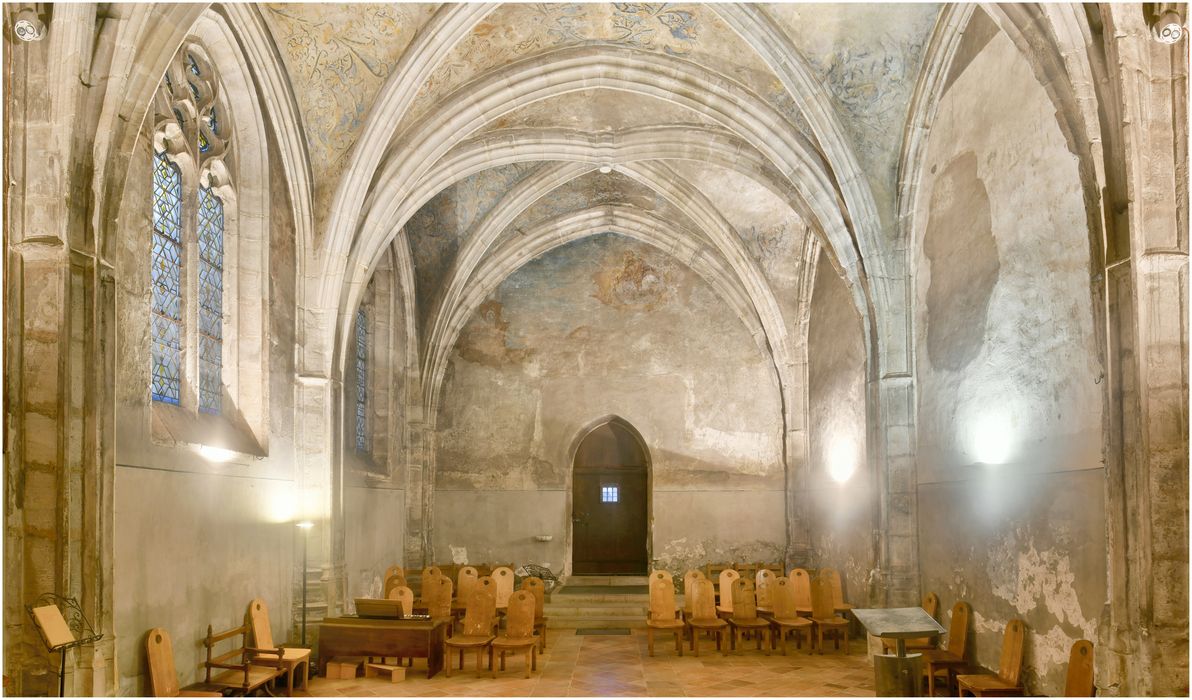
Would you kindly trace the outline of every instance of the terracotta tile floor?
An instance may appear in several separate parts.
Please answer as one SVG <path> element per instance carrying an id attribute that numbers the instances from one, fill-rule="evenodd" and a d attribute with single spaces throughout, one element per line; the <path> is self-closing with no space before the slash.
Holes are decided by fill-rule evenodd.
<path id="1" fill-rule="evenodd" d="M 835 653 L 808 655 L 791 647 L 786 658 L 777 650 L 768 657 L 748 644 L 747 649 L 724 656 L 715 651 L 713 640 L 701 643 L 701 658 L 694 658 L 686 647 L 682 659 L 675 655 L 672 637 L 656 637 L 655 658 L 648 657 L 645 630 L 635 630 L 629 636 L 576 636 L 573 630 L 550 630 L 548 651 L 538 658 L 538 671 L 526 680 L 521 656 L 508 656 L 506 668 L 494 681 L 487 670 L 476 671 L 474 654 L 465 654 L 465 671 L 454 669 L 451 679 L 441 672 L 432 679 L 425 678 L 425 661 L 418 659 L 404 682 L 394 683 L 377 678 L 346 680 L 311 679 L 308 694 L 296 690 L 294 695 L 329 696 L 478 697 L 541 696 L 601 697 L 606 696 L 746 696 L 759 697 L 816 696 L 844 697 L 873 696 L 873 671 L 866 659 L 864 641 L 853 641 L 850 655 Z"/>

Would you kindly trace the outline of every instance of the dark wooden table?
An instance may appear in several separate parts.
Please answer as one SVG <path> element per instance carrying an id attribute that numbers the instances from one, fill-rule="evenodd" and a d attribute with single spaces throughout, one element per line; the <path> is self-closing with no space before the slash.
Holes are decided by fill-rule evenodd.
<path id="1" fill-rule="evenodd" d="M 895 639 L 897 643 L 897 654 L 893 656 L 887 655 L 877 655 L 873 656 L 876 696 L 918 696 L 922 669 L 922 654 L 906 654 L 905 639 L 944 633 L 943 629 L 923 608 L 891 608 L 887 609 L 853 609 L 853 613 L 872 636 Z"/>
<path id="2" fill-rule="evenodd" d="M 368 656 L 381 657 L 427 658 L 427 677 L 431 678 L 443 668 L 445 656 L 445 638 L 450 619 L 420 620 L 360 618 L 355 616 L 325 618 L 320 624 L 318 673 L 324 677 L 326 673 L 326 664 L 334 657 Z"/>

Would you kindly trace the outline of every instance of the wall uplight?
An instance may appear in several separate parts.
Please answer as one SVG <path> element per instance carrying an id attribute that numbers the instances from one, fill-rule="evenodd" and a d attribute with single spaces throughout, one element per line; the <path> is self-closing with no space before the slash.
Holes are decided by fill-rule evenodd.
<path id="1" fill-rule="evenodd" d="M 1011 455 L 1012 439 L 1012 430 L 1010 418 L 1004 411 L 993 411 L 984 414 L 977 418 L 972 425 L 970 437 L 970 451 L 976 462 L 992 465 L 1005 463 Z"/>
<path id="2" fill-rule="evenodd" d="M 833 442 L 828 452 L 827 457 L 829 476 L 838 483 L 843 484 L 852 476 L 856 469 L 856 449 L 852 441 L 838 437 Z"/>
<path id="3" fill-rule="evenodd" d="M 226 462 L 234 458 L 236 453 L 231 450 L 205 445 L 200 445 L 197 450 L 200 456 L 212 462 Z"/>

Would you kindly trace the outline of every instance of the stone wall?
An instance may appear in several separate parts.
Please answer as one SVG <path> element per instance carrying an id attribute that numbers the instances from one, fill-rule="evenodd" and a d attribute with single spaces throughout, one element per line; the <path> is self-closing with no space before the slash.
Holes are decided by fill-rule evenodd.
<path id="1" fill-rule="evenodd" d="M 1025 676 L 1030 691 L 1054 694 L 1061 690 L 1067 655 L 1075 639 L 1097 639 L 1097 621 L 1106 597 L 1102 369 L 1094 331 L 1089 240 L 1076 159 L 1067 148 L 1051 102 L 1011 40 L 1000 31 L 968 52 L 973 56 L 942 99 L 930 139 L 916 215 L 915 284 L 920 569 L 924 590 L 939 593 L 943 610 L 964 599 L 973 606 L 972 658 L 987 668 L 997 668 L 1005 622 L 1021 617 L 1027 625 Z"/>
<path id="2" fill-rule="evenodd" d="M 815 560 L 807 564 L 836 568 L 842 576 L 846 600 L 855 605 L 870 604 L 870 572 L 875 568 L 873 538 L 876 497 L 875 479 L 866 456 L 865 351 L 860 318 L 842 278 L 834 270 L 826 254 L 821 252 L 817 265 L 808 332 L 808 361 L 810 468 L 803 502 L 807 508 Z"/>
<path id="3" fill-rule="evenodd" d="M 785 533 L 780 399 L 774 367 L 727 305 L 693 272 L 654 248 L 607 233 L 558 248 L 511 274 L 477 311 L 461 335 L 451 359 L 438 420 L 433 541 L 435 560 L 546 562 L 557 572 L 570 567 L 569 513 L 572 449 L 594 422 L 614 414 L 631 423 L 645 439 L 651 462 L 652 504 L 651 555 L 657 565 L 676 571 L 710 561 L 783 559 Z M 533 540 L 539 534 L 554 536 L 549 544 Z"/>

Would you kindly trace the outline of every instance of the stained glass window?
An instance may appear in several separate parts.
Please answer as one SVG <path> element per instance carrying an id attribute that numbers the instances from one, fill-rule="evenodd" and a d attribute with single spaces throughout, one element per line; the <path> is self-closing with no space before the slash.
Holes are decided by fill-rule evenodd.
<path id="1" fill-rule="evenodd" d="M 366 411 L 368 369 L 367 365 L 368 353 L 368 337 L 367 316 L 363 308 L 358 311 L 356 319 L 356 404 L 355 408 L 356 420 L 356 450 L 361 451 L 367 451 Z"/>
<path id="2" fill-rule="evenodd" d="M 223 267 L 224 247 L 224 208 L 220 199 L 208 187 L 199 187 L 198 239 L 199 259 L 198 281 L 199 313 L 199 410 L 210 413 L 219 413 L 221 408 L 222 378 Z"/>
<path id="3" fill-rule="evenodd" d="M 177 167 L 162 153 L 154 157 L 151 274 L 152 300 L 151 323 L 152 349 L 151 391 L 153 400 L 175 404 L 180 404 L 182 327 L 181 278 L 182 254 L 181 175 Z"/>

